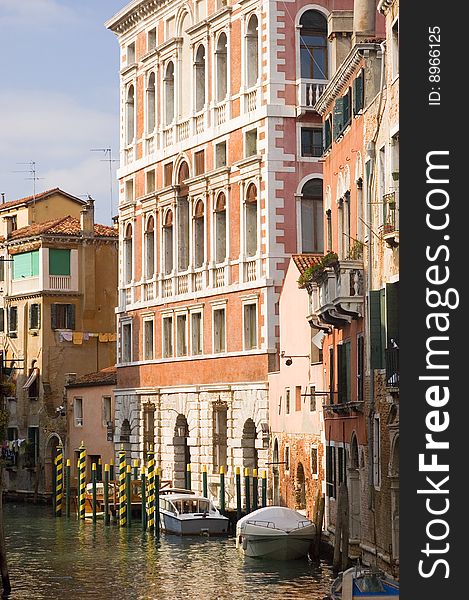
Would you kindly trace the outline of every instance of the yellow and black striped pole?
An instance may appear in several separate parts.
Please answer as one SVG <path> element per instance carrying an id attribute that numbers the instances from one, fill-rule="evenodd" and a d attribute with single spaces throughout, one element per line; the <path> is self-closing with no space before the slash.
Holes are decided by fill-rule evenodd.
<path id="1" fill-rule="evenodd" d="M 131 511 L 132 507 L 131 503 L 132 499 L 131 486 L 131 481 L 132 471 L 130 463 L 126 469 L 126 498 L 127 502 L 126 507 L 126 511 L 127 527 L 131 527 L 131 520 L 132 516 Z"/>
<path id="2" fill-rule="evenodd" d="M 191 465 L 189 462 L 186 466 L 186 472 L 185 485 L 185 489 L 190 490 L 191 490 Z"/>
<path id="3" fill-rule="evenodd" d="M 102 482 L 103 478 L 102 461 L 101 457 L 98 458 L 97 473 L 97 480 L 98 482 Z"/>
<path id="4" fill-rule="evenodd" d="M 138 459 L 134 459 L 134 469 L 133 478 L 134 480 L 138 480 L 139 468 L 139 463 Z"/>
<path id="5" fill-rule="evenodd" d="M 65 501 L 66 517 L 69 518 L 70 516 L 70 498 L 71 476 L 71 460 L 67 459 L 66 463 L 65 478 Z"/>
<path id="6" fill-rule="evenodd" d="M 266 470 L 262 470 L 262 507 L 266 507 L 267 505 L 267 475 Z"/>
<path id="7" fill-rule="evenodd" d="M 63 486 L 63 447 L 60 443 L 57 447 L 56 468 L 56 482 L 55 513 L 56 517 L 60 517 L 62 513 Z"/>
<path id="8" fill-rule="evenodd" d="M 202 476 L 203 492 L 203 496 L 208 499 L 208 491 L 207 472 L 207 466 L 203 464 L 202 469 Z"/>
<path id="9" fill-rule="evenodd" d="M 86 484 L 86 450 L 82 441 L 79 451 L 78 478 L 78 507 L 79 519 L 85 520 L 85 506 Z"/>
<path id="10" fill-rule="evenodd" d="M 258 509 L 258 472 L 257 468 L 253 468 L 252 479 L 252 510 L 254 511 Z"/>
<path id="11" fill-rule="evenodd" d="M 148 525 L 148 529 L 153 532 L 155 523 L 154 516 L 155 487 L 155 464 L 154 451 L 149 449 L 147 456 L 148 474 L 148 486 L 147 503 Z"/>
<path id="12" fill-rule="evenodd" d="M 154 508 L 154 512 L 156 536 L 159 537 L 160 533 L 160 506 L 159 501 L 160 479 L 160 468 L 156 466 L 155 473 L 155 481 Z"/>
<path id="13" fill-rule="evenodd" d="M 122 527 L 126 525 L 126 460 L 126 456 L 124 451 L 120 451 L 119 454 L 119 525 Z"/>

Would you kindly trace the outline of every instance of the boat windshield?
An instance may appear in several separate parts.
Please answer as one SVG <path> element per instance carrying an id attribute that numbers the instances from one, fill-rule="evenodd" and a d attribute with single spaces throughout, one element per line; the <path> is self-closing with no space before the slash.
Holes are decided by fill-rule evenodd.
<path id="1" fill-rule="evenodd" d="M 180 514 L 191 514 L 198 513 L 209 512 L 210 508 L 208 500 L 201 500 L 186 498 L 188 499 L 183 499 L 174 501 L 174 504 L 177 510 Z"/>
<path id="2" fill-rule="evenodd" d="M 377 574 L 373 573 L 374 574 L 368 574 L 361 577 L 357 578 L 355 582 L 360 592 L 384 592 L 384 587 L 382 582 Z"/>

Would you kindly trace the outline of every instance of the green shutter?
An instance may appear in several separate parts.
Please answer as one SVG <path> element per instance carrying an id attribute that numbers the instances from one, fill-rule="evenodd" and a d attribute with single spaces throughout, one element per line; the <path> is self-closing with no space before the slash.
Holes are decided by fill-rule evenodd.
<path id="1" fill-rule="evenodd" d="M 70 249 L 61 249 L 49 248 L 49 271 L 50 275 L 57 275 L 68 276 L 71 274 L 70 265 Z"/>
<path id="2" fill-rule="evenodd" d="M 29 277 L 34 277 L 39 275 L 39 250 L 13 255 L 13 279 L 17 279 Z"/>
<path id="3" fill-rule="evenodd" d="M 357 78 L 353 81 L 353 92 L 354 100 L 353 98 L 354 106 L 354 115 L 358 114 L 360 110 L 362 110 L 364 103 L 364 74 L 362 70 Z"/>
<path id="4" fill-rule="evenodd" d="M 342 97 L 337 99 L 334 106 L 333 115 L 333 136 L 335 141 L 339 137 L 343 130 L 344 104 L 344 98 Z"/>
<path id="5" fill-rule="evenodd" d="M 390 341 L 392 337 L 397 344 L 399 339 L 399 284 L 397 281 L 396 283 L 386 284 L 386 311 L 387 347 L 390 347 Z"/>
<path id="6" fill-rule="evenodd" d="M 381 308 L 381 290 L 369 291 L 370 315 L 370 341 L 371 363 L 371 369 L 380 369 L 384 367 L 382 347 L 383 345 L 382 336 Z"/>
<path id="7" fill-rule="evenodd" d="M 75 330 L 75 308 L 76 308 L 74 304 L 68 304 L 66 309 L 67 313 L 66 319 L 67 329 Z"/>
<path id="8" fill-rule="evenodd" d="M 350 340 L 344 344 L 344 358 L 345 366 L 344 364 L 345 380 L 345 401 L 348 402 L 351 400 L 351 367 L 350 344 Z"/>

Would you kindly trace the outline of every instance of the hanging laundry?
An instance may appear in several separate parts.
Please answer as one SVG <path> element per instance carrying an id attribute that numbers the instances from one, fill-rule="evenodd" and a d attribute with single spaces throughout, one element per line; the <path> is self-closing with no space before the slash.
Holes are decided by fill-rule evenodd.
<path id="1" fill-rule="evenodd" d="M 59 336 L 60 340 L 60 341 L 64 341 L 71 342 L 72 340 L 72 332 L 60 332 Z"/>
<path id="2" fill-rule="evenodd" d="M 83 332 L 73 332 L 73 344 L 80 345 L 83 343 Z"/>

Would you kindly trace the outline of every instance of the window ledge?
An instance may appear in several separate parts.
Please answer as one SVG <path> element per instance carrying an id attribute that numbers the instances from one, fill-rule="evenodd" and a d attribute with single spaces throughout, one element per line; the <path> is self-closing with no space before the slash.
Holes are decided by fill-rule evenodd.
<path id="1" fill-rule="evenodd" d="M 254 154 L 256 155 L 249 156 L 242 159 L 234 163 L 233 164 L 234 167 L 242 168 L 242 167 L 259 162 L 262 160 L 262 156 L 258 154 Z"/>

